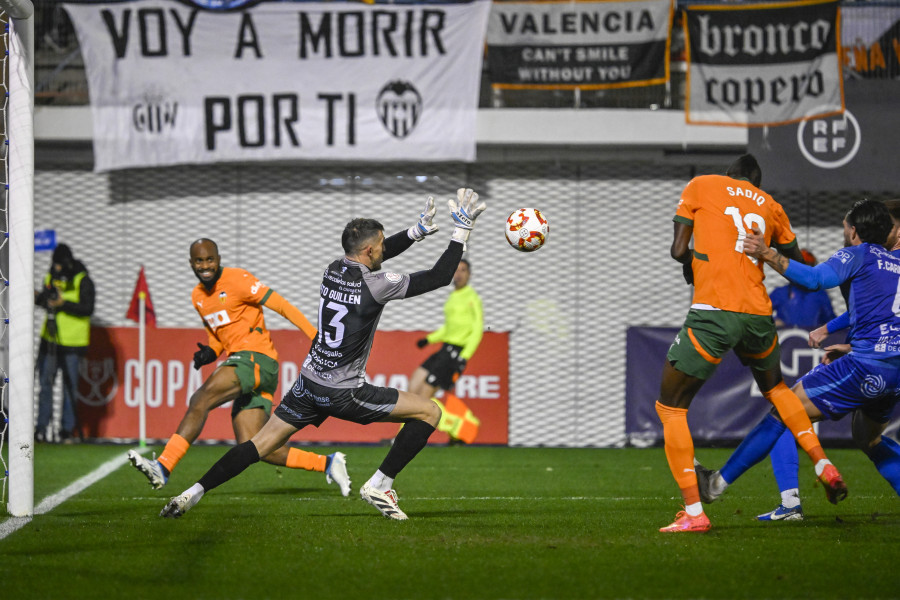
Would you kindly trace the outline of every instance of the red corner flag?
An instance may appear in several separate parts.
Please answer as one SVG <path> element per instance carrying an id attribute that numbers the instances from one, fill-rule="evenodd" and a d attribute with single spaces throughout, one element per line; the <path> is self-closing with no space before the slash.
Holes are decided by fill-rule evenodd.
<path id="1" fill-rule="evenodd" d="M 140 294 L 143 293 L 145 300 L 145 312 L 146 324 L 152 327 L 156 327 L 156 320 L 155 313 L 151 299 L 143 265 L 140 270 L 129 308 L 126 314 L 126 318 L 135 321 L 139 321 L 139 302 Z"/>

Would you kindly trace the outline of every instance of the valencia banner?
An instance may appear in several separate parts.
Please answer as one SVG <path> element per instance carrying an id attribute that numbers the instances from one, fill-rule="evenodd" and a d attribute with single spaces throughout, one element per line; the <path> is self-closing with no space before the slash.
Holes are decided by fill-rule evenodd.
<path id="1" fill-rule="evenodd" d="M 686 119 L 687 123 L 745 126 L 780 125 L 840 113 L 844 109 L 842 85 L 839 6 L 835 0 L 807 0 L 805 1 L 756 4 L 689 5 L 685 10 L 685 31 L 688 56 L 688 72 L 686 96 Z"/>
<path id="2" fill-rule="evenodd" d="M 487 54 L 492 87 L 508 89 L 595 89 L 640 86 L 665 83 L 668 79 L 670 31 L 673 11 L 671 0 L 605 0 L 572 2 L 551 0 L 536 2 L 494 2 L 488 23 Z"/>
<path id="3" fill-rule="evenodd" d="M 118 2 L 64 5 L 74 23 L 88 79 L 94 130 L 95 170 L 233 161 L 275 160 L 474 161 L 475 132 L 485 30 L 490 4 L 487 0 L 451 3 L 405 4 L 326 3 L 261 0 L 237 10 L 214 10 L 221 2 L 188 3 L 171 0 L 129 0 Z"/>

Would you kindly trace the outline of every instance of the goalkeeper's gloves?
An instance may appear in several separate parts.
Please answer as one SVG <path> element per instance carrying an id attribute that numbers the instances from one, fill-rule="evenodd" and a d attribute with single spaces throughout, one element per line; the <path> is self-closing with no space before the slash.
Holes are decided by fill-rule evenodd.
<path id="1" fill-rule="evenodd" d="M 471 189 L 465 188 L 460 188 L 457 192 L 457 200 L 449 199 L 448 204 L 455 227 L 454 231 L 451 239 L 461 242 L 465 244 L 476 219 L 487 208 L 484 202 L 478 203 L 479 195 Z"/>
<path id="2" fill-rule="evenodd" d="M 199 350 L 194 353 L 193 364 L 194 369 L 198 369 L 202 366 L 214 362 L 217 357 L 217 353 L 209 346 L 197 343 Z"/>
<path id="3" fill-rule="evenodd" d="M 424 211 L 419 215 L 417 223 L 412 226 L 407 231 L 409 238 L 415 241 L 421 241 L 427 236 L 432 234 L 438 231 L 439 226 L 432 222 L 436 212 L 436 208 L 433 197 L 429 196 L 426 201 Z"/>
<path id="4" fill-rule="evenodd" d="M 428 346 L 428 342 L 427 338 L 422 338 L 418 340 L 417 340 L 416 344 L 418 348 L 424 348 L 427 344 Z"/>

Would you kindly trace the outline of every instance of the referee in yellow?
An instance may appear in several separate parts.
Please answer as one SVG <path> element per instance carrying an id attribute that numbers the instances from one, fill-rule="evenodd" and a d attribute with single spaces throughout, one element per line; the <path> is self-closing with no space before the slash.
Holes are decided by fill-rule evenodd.
<path id="1" fill-rule="evenodd" d="M 443 308 L 445 318 L 443 326 L 416 342 L 419 349 L 433 343 L 442 343 L 441 348 L 426 359 L 422 365 L 415 370 L 411 377 L 409 391 L 427 398 L 433 397 L 438 388 L 450 392 L 483 338 L 483 315 L 481 298 L 469 284 L 471 265 L 467 259 L 461 259 L 453 278 L 454 291 L 450 294 Z M 458 440 L 460 421 L 466 414 L 456 415 L 446 409 L 437 430 L 449 433 L 452 440 Z"/>

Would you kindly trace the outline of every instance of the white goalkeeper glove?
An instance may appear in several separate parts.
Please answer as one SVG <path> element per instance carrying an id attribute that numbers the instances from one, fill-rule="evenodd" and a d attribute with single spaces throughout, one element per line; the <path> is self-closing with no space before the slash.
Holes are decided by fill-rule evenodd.
<path id="1" fill-rule="evenodd" d="M 471 189 L 465 188 L 460 188 L 457 192 L 457 200 L 449 199 L 448 204 L 455 227 L 451 239 L 464 243 L 466 242 L 477 218 L 486 208 L 485 202 L 478 203 L 479 195 Z"/>
<path id="2" fill-rule="evenodd" d="M 411 226 L 407 231 L 409 238 L 415 241 L 421 241 L 427 236 L 432 234 L 438 231 L 439 226 L 432 222 L 436 212 L 436 208 L 433 197 L 429 196 L 426 201 L 425 209 L 419 216 L 418 220 L 415 225 Z"/>

